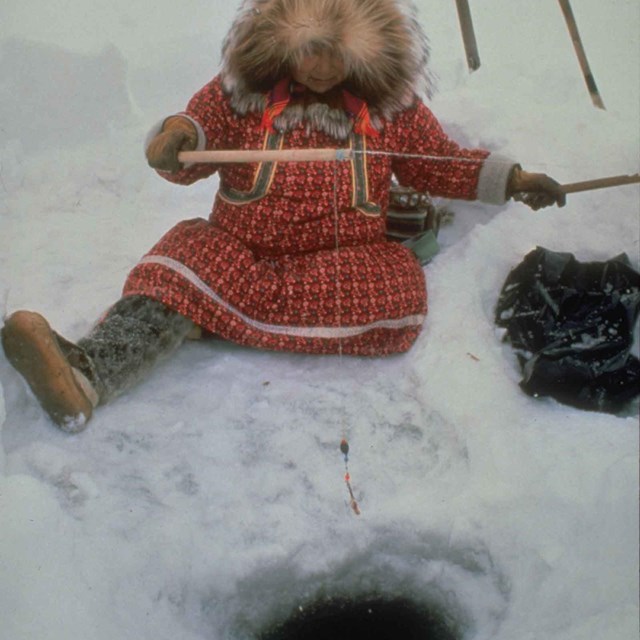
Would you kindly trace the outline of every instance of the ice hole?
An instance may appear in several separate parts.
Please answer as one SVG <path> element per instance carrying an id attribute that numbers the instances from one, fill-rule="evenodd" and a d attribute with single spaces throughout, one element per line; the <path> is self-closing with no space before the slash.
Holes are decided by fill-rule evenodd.
<path id="1" fill-rule="evenodd" d="M 455 629 L 455 624 L 448 620 L 446 613 L 428 605 L 419 603 L 405 597 L 387 597 L 377 594 L 365 594 L 359 597 L 342 597 L 322 599 L 297 608 L 289 618 L 272 626 L 258 636 L 258 640 L 349 640 L 356 638 L 365 638 L 369 640 L 445 640 L 460 640 L 461 636 Z"/>
<path id="2" fill-rule="evenodd" d="M 453 543 L 450 538 L 433 533 L 407 533 L 412 529 L 405 523 L 396 523 L 393 527 L 369 531 L 368 540 L 359 539 L 359 549 L 338 550 L 339 557 L 332 556 L 337 550 L 332 540 L 323 547 L 323 542 L 299 548 L 294 555 L 251 571 L 225 599 L 211 599 L 204 604 L 224 640 L 353 640 L 360 637 L 369 640 L 487 640 L 495 636 L 509 606 L 510 584 L 493 560 L 486 546 L 479 540 Z M 218 617 L 220 611 L 228 612 L 222 619 Z"/>

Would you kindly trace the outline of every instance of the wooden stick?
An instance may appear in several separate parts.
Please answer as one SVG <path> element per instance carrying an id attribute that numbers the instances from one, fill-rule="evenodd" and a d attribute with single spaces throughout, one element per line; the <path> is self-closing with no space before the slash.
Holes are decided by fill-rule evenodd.
<path id="1" fill-rule="evenodd" d="M 268 162 L 296 162 L 349 160 L 353 158 L 354 152 L 350 149 L 341 149 L 322 148 L 318 149 L 242 150 L 185 151 L 178 154 L 178 160 L 182 163 L 245 163 Z M 561 185 L 562 190 L 566 193 L 573 193 L 618 186 L 627 184 L 640 183 L 640 174 L 621 175 Z"/>
<path id="2" fill-rule="evenodd" d="M 620 175 L 561 185 L 562 190 L 566 193 L 574 193 L 612 187 L 629 184 L 640 183 L 640 174 L 636 174 L 632 175 Z"/>
<path id="3" fill-rule="evenodd" d="M 241 163 L 264 162 L 295 162 L 348 160 L 354 156 L 351 149 L 339 149 L 321 148 L 319 149 L 292 149 L 270 150 L 225 150 L 203 151 L 183 151 L 178 154 L 178 160 L 182 163 Z"/>
<path id="4" fill-rule="evenodd" d="M 558 0 L 565 19 L 582 72 L 584 78 L 593 103 L 596 107 L 604 110 L 605 108 L 603 101 L 596 84 L 587 59 L 585 50 L 580 36 L 575 18 L 570 4 L 570 0 Z"/>
<path id="5" fill-rule="evenodd" d="M 480 66 L 480 59 L 468 0 L 456 0 L 458 14 L 468 66 L 471 72 L 477 70 Z"/>

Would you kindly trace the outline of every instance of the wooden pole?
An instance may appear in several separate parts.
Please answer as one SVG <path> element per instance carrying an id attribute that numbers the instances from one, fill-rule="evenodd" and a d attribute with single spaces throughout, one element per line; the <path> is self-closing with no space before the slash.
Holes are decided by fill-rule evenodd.
<path id="1" fill-rule="evenodd" d="M 620 175 L 561 185 L 561 189 L 566 193 L 574 193 L 605 188 L 620 186 L 628 184 L 640 183 L 640 174 L 632 175 Z"/>
<path id="2" fill-rule="evenodd" d="M 245 163 L 270 162 L 309 162 L 318 161 L 325 162 L 351 160 L 355 154 L 352 149 L 343 149 L 320 148 L 319 149 L 241 150 L 182 151 L 177 155 L 180 163 Z M 631 175 L 620 175 L 561 185 L 561 189 L 566 193 L 573 193 L 625 185 L 629 184 L 640 183 L 640 173 Z"/>
<path id="3" fill-rule="evenodd" d="M 457 9 L 468 66 L 471 72 L 477 70 L 480 66 L 480 59 L 468 0 L 456 0 Z"/>
<path id="4" fill-rule="evenodd" d="M 593 103 L 596 107 L 604 110 L 605 108 L 603 101 L 596 84 L 587 59 L 585 50 L 580 36 L 575 18 L 571 7 L 570 0 L 558 0 L 565 19 L 582 72 L 585 81 Z"/>
<path id="5" fill-rule="evenodd" d="M 339 149 L 321 148 L 319 149 L 292 149 L 270 150 L 225 150 L 203 151 L 183 151 L 178 154 L 179 163 L 243 163 L 266 162 L 302 162 L 348 160 L 354 156 L 351 149 Z"/>

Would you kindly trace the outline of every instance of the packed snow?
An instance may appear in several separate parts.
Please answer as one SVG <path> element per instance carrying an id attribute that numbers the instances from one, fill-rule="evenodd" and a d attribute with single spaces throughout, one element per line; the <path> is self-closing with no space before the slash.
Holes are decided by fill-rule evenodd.
<path id="1" fill-rule="evenodd" d="M 244 640 L 320 595 L 402 594 L 440 610 L 459 624 L 463 640 L 632 640 L 638 637 L 638 403 L 619 416 L 586 412 L 520 392 L 517 359 L 495 330 L 492 311 L 507 274 L 534 245 L 574 253 L 579 260 L 605 260 L 624 251 L 639 268 L 639 187 L 627 186 L 569 196 L 566 207 L 533 212 L 516 202 L 500 207 L 451 201 L 455 221 L 441 231 L 442 252 L 426 268 L 431 308 L 423 334 L 409 354 L 383 359 L 317 357 L 255 351 L 216 341 L 189 343 L 134 390 L 99 410 L 84 433 L 69 437 L 54 427 L 4 357 L 0 355 L 0 638 L 10 640 L 123 639 Z M 68 339 L 80 338 L 119 294 L 127 272 L 164 232 L 183 217 L 207 216 L 218 183 L 215 178 L 185 189 L 165 183 L 147 167 L 141 149 L 146 130 L 160 117 L 181 110 L 190 96 L 217 72 L 221 41 L 235 12 L 235 3 L 96 0 L 3 0 L 0 15 L 0 312 L 37 309 Z M 558 3 L 486 0 L 471 4 L 482 65 L 476 73 L 468 73 L 454 3 L 419 0 L 420 17 L 430 38 L 438 91 L 429 103 L 449 133 L 463 144 L 484 146 L 566 183 L 639 170 L 640 4 L 626 0 L 573 0 L 574 11 L 606 111 L 592 106 Z M 349 469 L 362 516 L 350 510 L 339 443 L 345 435 L 351 444 Z"/>

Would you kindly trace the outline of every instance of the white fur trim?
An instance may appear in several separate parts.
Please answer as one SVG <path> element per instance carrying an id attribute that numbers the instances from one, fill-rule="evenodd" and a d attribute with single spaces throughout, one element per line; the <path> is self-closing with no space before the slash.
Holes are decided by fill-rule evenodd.
<path id="1" fill-rule="evenodd" d="M 232 105 L 240 105 L 252 94 L 262 92 L 279 78 L 274 75 L 285 60 L 287 68 L 316 39 L 339 50 L 349 69 L 346 87 L 367 102 L 372 115 L 391 119 L 393 115 L 413 104 L 416 94 L 421 97 L 432 95 L 433 78 L 427 66 L 429 58 L 429 45 L 419 20 L 413 0 L 244 0 L 223 42 L 221 71 L 224 89 L 233 96 Z"/>
<path id="2" fill-rule="evenodd" d="M 374 329 L 399 329 L 423 325 L 425 314 L 416 314 L 394 319 L 385 319 L 359 326 L 327 327 L 318 326 L 314 327 L 278 325 L 269 324 L 256 320 L 241 312 L 218 295 L 191 270 L 181 263 L 169 257 L 156 255 L 151 255 L 143 257 L 139 264 L 153 264 L 160 265 L 177 273 L 183 277 L 213 301 L 234 315 L 245 324 L 254 329 L 267 333 L 308 338 L 319 338 L 338 339 L 358 336 Z"/>
<path id="3" fill-rule="evenodd" d="M 484 162 L 479 175 L 477 195 L 477 199 L 485 203 L 499 205 L 505 204 L 508 199 L 506 193 L 509 176 L 513 167 L 517 164 L 513 160 L 498 154 L 491 154 Z"/>

